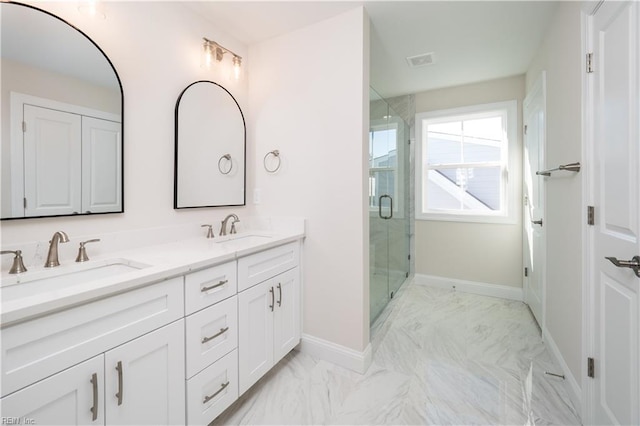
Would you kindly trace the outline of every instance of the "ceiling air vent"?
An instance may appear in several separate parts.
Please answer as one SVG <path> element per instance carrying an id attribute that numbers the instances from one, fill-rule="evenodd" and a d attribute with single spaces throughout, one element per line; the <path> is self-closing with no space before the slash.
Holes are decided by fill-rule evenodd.
<path id="1" fill-rule="evenodd" d="M 434 52 L 427 53 L 408 57 L 406 59 L 410 67 L 414 68 L 434 64 Z"/>

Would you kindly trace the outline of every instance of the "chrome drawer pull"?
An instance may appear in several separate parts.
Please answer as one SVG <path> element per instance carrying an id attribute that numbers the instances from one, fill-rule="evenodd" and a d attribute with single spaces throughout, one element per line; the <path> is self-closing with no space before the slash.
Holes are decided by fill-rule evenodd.
<path id="1" fill-rule="evenodd" d="M 221 280 L 219 283 L 212 286 L 206 287 L 201 288 L 201 292 L 205 292 L 216 288 L 222 286 L 228 282 L 228 280 Z"/>
<path id="2" fill-rule="evenodd" d="M 118 373 L 118 391 L 115 395 L 117 399 L 117 404 L 118 406 L 122 405 L 123 397 L 123 374 L 122 361 L 118 361 L 116 368 L 116 369 Z"/>
<path id="3" fill-rule="evenodd" d="M 229 384 L 231 382 L 227 381 L 226 383 L 222 384 L 221 385 L 220 389 L 210 396 L 205 396 L 203 402 L 203 404 L 205 404 L 222 392 Z"/>
<path id="4" fill-rule="evenodd" d="M 269 307 L 273 313 L 274 310 L 274 306 L 275 302 L 274 295 L 274 288 L 272 287 L 270 287 L 269 291 L 271 295 L 271 303 L 269 306 Z"/>
<path id="5" fill-rule="evenodd" d="M 98 383 L 97 374 L 93 373 L 90 383 L 92 384 L 93 394 L 93 405 L 90 410 L 92 414 L 92 421 L 93 421 L 97 420 L 98 412 Z"/>
<path id="6" fill-rule="evenodd" d="M 230 329 L 228 328 L 230 327 L 224 327 L 226 328 L 221 328 L 219 332 L 209 337 L 205 337 L 201 340 L 203 344 L 208 342 L 209 341 L 214 339 L 219 336 L 223 334 Z"/>
<path id="7" fill-rule="evenodd" d="M 282 302 L 282 288 L 281 283 L 278 283 L 277 287 L 279 291 L 279 297 L 277 303 L 279 307 L 281 306 Z"/>

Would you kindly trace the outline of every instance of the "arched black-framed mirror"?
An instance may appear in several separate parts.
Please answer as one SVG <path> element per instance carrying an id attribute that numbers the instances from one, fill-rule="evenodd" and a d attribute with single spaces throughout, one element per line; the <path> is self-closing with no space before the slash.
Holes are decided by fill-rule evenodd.
<path id="1" fill-rule="evenodd" d="M 179 95 L 175 110 L 175 166 L 174 209 L 205 207 L 236 206 L 245 205 L 246 155 L 246 126 L 243 113 L 237 101 L 229 91 L 217 83 L 205 79 L 189 84 Z"/>
<path id="2" fill-rule="evenodd" d="M 13 219 L 110 213 L 124 212 L 123 139 L 124 94 L 120 78 L 111 61 L 100 47 L 86 34 L 60 17 L 31 5 L 14 2 L 1 2 L 0 7 L 2 96 L 2 184 L 0 192 L 2 219 Z"/>

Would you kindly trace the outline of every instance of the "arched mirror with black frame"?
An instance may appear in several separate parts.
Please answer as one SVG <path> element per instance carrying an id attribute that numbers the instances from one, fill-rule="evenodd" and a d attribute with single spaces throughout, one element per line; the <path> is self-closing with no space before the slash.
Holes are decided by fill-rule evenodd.
<path id="1" fill-rule="evenodd" d="M 206 207 L 237 206 L 245 205 L 246 149 L 246 127 L 243 113 L 238 103 L 231 93 L 222 86 L 212 81 L 200 80 L 188 85 L 178 97 L 175 110 L 175 166 L 174 209 Z"/>
<path id="2" fill-rule="evenodd" d="M 1 2 L 0 7 L 2 127 L 1 142 L 2 174 L 0 194 L 2 219 L 13 219 L 110 213 L 124 212 L 123 137 L 124 97 L 121 81 L 115 68 L 102 49 L 87 35 L 63 19 L 36 7 L 16 2 Z"/>

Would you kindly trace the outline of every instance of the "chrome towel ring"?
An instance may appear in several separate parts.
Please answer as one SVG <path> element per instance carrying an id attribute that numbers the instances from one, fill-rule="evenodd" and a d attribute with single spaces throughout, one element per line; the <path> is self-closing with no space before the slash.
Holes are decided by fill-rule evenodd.
<path id="1" fill-rule="evenodd" d="M 279 150 L 274 150 L 269 152 L 265 155 L 263 159 L 263 163 L 265 170 L 269 173 L 274 173 L 278 171 L 281 165 L 281 160 Z M 276 161 L 277 159 L 277 165 L 273 168 L 269 168 L 267 164 L 267 160 L 269 156 L 273 156 Z"/>
<path id="2" fill-rule="evenodd" d="M 233 167 L 233 162 L 232 162 L 230 154 L 223 154 L 225 155 L 221 156 L 218 162 L 218 168 L 221 173 L 225 175 L 229 174 L 231 171 Z M 227 170 L 225 171 L 222 166 L 222 161 L 224 160 L 226 159 L 229 165 Z"/>

